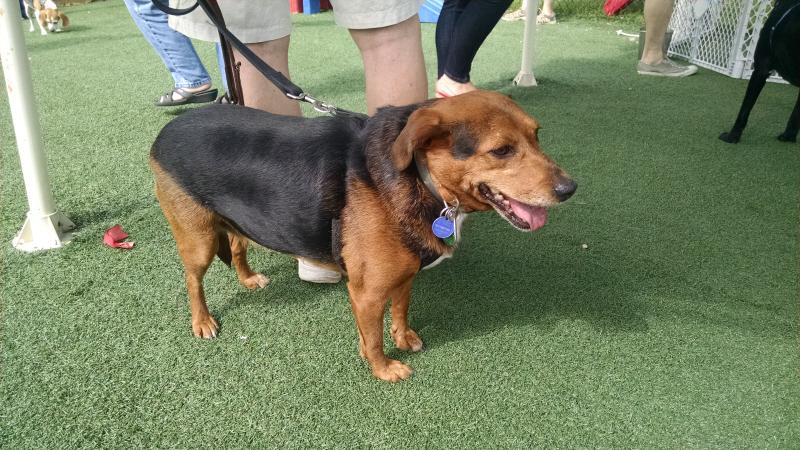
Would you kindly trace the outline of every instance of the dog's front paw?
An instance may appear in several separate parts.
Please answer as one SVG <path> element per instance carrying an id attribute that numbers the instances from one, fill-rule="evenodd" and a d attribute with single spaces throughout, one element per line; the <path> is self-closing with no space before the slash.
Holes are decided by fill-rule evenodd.
<path id="1" fill-rule="evenodd" d="M 413 371 L 409 366 L 399 361 L 390 359 L 387 358 L 383 364 L 379 366 L 373 366 L 372 371 L 374 376 L 379 379 L 390 382 L 396 382 L 407 379 L 412 375 Z"/>
<path id="2" fill-rule="evenodd" d="M 270 283 L 270 279 L 266 276 L 260 273 L 255 273 L 249 277 L 242 280 L 241 282 L 246 288 L 251 289 L 264 288 Z"/>
<path id="3" fill-rule="evenodd" d="M 211 315 L 207 315 L 196 320 L 192 319 L 192 325 L 193 333 L 197 338 L 209 339 L 216 338 L 218 333 L 219 327 L 215 319 Z"/>
<path id="4" fill-rule="evenodd" d="M 719 139 L 725 142 L 730 143 L 738 143 L 740 139 L 740 134 L 731 132 L 724 132 L 720 134 Z"/>
<path id="5" fill-rule="evenodd" d="M 423 342 L 416 332 L 410 328 L 403 329 L 392 329 L 391 335 L 397 348 L 404 351 L 419 352 L 423 347 Z"/>

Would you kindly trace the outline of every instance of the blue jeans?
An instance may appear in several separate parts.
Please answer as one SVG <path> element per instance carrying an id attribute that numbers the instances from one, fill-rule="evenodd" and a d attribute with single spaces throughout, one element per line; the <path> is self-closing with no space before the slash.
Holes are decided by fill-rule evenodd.
<path id="1" fill-rule="evenodd" d="M 154 6 L 150 0 L 124 0 L 132 18 L 143 35 L 160 57 L 174 79 L 175 88 L 194 88 L 211 82 L 211 78 L 202 63 L 188 37 L 170 28 L 168 24 L 168 16 Z"/>

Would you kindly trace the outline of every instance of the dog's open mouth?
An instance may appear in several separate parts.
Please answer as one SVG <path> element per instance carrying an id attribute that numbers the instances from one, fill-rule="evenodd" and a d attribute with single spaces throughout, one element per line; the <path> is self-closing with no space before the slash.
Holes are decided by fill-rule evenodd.
<path id="1" fill-rule="evenodd" d="M 505 195 L 498 191 L 494 190 L 482 182 L 479 186 L 479 191 L 505 219 L 515 227 L 524 231 L 534 231 L 544 226 L 547 220 L 547 210 L 543 207 L 526 204 Z"/>

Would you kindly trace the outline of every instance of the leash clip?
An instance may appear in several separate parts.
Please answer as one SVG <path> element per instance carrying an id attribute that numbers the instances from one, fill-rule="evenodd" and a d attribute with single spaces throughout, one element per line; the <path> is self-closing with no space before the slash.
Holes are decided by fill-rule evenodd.
<path id="1" fill-rule="evenodd" d="M 316 111 L 322 113 L 327 114 L 336 115 L 337 109 L 336 107 L 330 104 L 304 93 L 297 95 L 286 93 L 287 97 L 295 100 L 310 103 Z"/>
<path id="2" fill-rule="evenodd" d="M 456 197 L 454 206 L 443 200 L 444 207 L 441 211 L 439 216 L 432 224 L 432 230 L 435 236 L 441 239 L 447 245 L 452 247 L 459 241 L 458 230 L 459 200 Z"/>
<path id="3" fill-rule="evenodd" d="M 440 216 L 443 216 L 454 222 L 459 212 L 459 207 L 460 205 L 458 199 L 456 197 L 454 205 L 450 205 L 448 202 L 443 200 L 444 206 L 440 213 Z"/>

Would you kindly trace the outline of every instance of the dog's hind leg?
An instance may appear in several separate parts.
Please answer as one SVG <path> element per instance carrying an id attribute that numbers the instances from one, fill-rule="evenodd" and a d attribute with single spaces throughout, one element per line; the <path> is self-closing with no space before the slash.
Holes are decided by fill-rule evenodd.
<path id="1" fill-rule="evenodd" d="M 228 232 L 228 240 L 230 243 L 232 263 L 236 271 L 240 283 L 248 289 L 265 288 L 269 282 L 269 278 L 262 274 L 254 272 L 249 265 L 247 261 L 247 255 L 248 241 L 245 237 L 233 232 Z"/>
<path id="2" fill-rule="evenodd" d="M 156 194 L 163 212 L 171 227 L 184 268 L 192 321 L 192 330 L 194 335 L 201 338 L 210 339 L 216 337 L 219 329 L 217 321 L 211 316 L 207 307 L 202 281 L 205 274 L 218 251 L 221 224 L 218 216 L 199 204 L 181 189 L 155 162 L 150 162 L 156 177 Z"/>
<path id="3" fill-rule="evenodd" d="M 206 302 L 202 281 L 207 270 L 213 261 L 218 249 L 218 234 L 213 225 L 214 219 L 212 213 L 208 212 L 204 214 L 193 211 L 175 211 L 165 206 L 165 202 L 158 196 L 166 217 L 171 226 L 178 250 L 184 266 L 187 291 L 189 297 L 193 334 L 197 337 L 208 339 L 216 337 L 219 327 L 215 319 L 210 315 Z"/>
<path id="4" fill-rule="evenodd" d="M 723 132 L 718 138 L 729 143 L 735 143 L 739 142 L 742 132 L 746 125 L 751 111 L 760 93 L 763 88 L 770 73 L 768 61 L 762 61 L 762 64 L 758 65 L 753 72 L 749 81 L 744 99 L 735 122 L 732 128 L 729 132 Z M 759 61 L 758 56 L 755 61 Z"/>
<path id="5" fill-rule="evenodd" d="M 780 135 L 778 136 L 778 140 L 786 142 L 796 142 L 797 136 L 800 129 L 800 90 L 798 93 L 798 97 L 793 110 L 788 121 L 785 131 Z"/>

